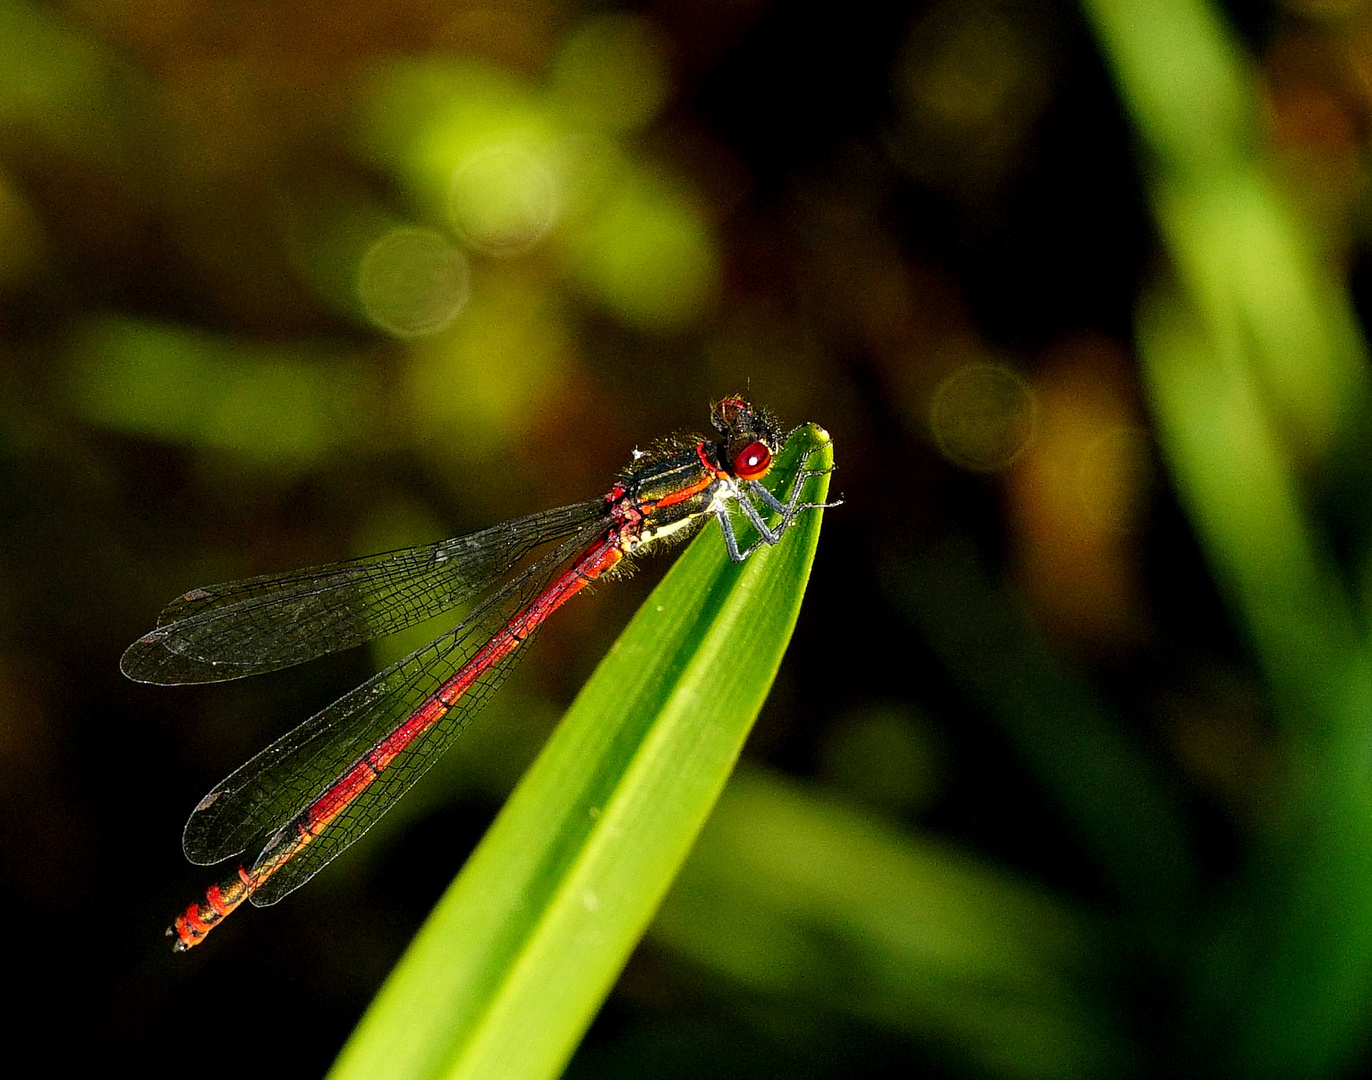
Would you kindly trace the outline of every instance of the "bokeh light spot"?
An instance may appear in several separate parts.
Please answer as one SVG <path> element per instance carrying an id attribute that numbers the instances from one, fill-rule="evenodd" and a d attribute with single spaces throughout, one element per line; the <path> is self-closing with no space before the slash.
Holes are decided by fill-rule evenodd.
<path id="1" fill-rule="evenodd" d="M 455 169 L 448 205 L 450 219 L 471 247 L 490 255 L 513 255 L 527 250 L 543 239 L 557 221 L 561 202 L 558 182 L 546 156 L 516 142 L 486 147 L 466 157 Z"/>
<path id="2" fill-rule="evenodd" d="M 357 282 L 358 297 L 369 318 L 383 329 L 401 338 L 412 338 L 435 333 L 447 327 L 466 304 L 469 296 L 469 270 L 464 255 L 436 231 L 410 226 L 393 229 L 374 243 L 359 262 Z"/>
<path id="3" fill-rule="evenodd" d="M 1012 465 L 1032 439 L 1037 421 L 1037 406 L 1032 389 L 1021 376 L 1003 364 L 978 361 L 961 366 L 941 382 L 933 398 L 930 411 L 930 423 L 935 440 L 944 456 L 960 466 L 981 471 L 999 471 Z"/>
<path id="4" fill-rule="evenodd" d="M 508 72 L 475 62 L 451 60 L 392 64 L 374 82 L 362 123 L 363 139 L 374 159 L 394 172 L 415 206 L 438 218 L 453 213 L 455 179 L 464 167 L 493 149 L 518 149 L 551 170 L 551 149 L 566 132 L 528 86 Z M 509 178 L 511 169 L 523 174 L 522 186 L 529 184 L 529 163 L 511 155 L 488 163 L 487 175 L 494 171 L 496 182 Z M 483 174 L 474 172 L 472 180 L 480 180 Z"/>

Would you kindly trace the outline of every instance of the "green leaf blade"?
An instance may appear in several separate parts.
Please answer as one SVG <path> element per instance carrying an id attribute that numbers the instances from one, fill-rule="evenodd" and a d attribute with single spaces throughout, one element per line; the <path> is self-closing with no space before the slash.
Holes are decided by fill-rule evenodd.
<path id="1" fill-rule="evenodd" d="M 712 526 L 677 561 L 600 666 L 384 987 L 334 1067 L 333 1078 L 545 1077 L 559 1074 L 644 930 L 720 793 L 772 683 L 794 626 L 816 547 L 822 510 L 804 513 L 775 548 L 764 546 L 742 565 L 732 564 Z M 833 464 L 828 435 L 813 425 L 798 430 L 780 456 L 775 474 L 787 479 L 802 460 L 821 470 Z M 804 499 L 822 503 L 828 491 L 827 473 L 808 480 Z"/>

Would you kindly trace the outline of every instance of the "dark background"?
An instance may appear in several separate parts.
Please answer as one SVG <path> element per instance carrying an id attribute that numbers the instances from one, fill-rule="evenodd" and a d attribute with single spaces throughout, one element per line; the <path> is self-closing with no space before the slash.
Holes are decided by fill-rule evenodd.
<path id="1" fill-rule="evenodd" d="M 170 598 L 195 585 L 436 539 L 604 491 L 633 448 L 706 425 L 710 401 L 734 392 L 833 433 L 844 506 L 828 513 L 796 639 L 745 755 L 748 769 L 873 816 L 915 845 L 931 841 L 1084 925 L 1072 965 L 1021 985 L 1026 1031 L 845 1012 L 842 988 L 801 977 L 751 987 L 650 933 L 573 1064 L 573 1075 L 1247 1075 L 1245 1024 L 1277 1022 L 1241 995 L 1257 958 L 1234 946 L 1272 931 L 1245 914 L 1255 837 L 1278 811 L 1293 762 L 1242 621 L 1234 622 L 1171 481 L 1134 356 L 1133 319 L 1141 287 L 1171 272 L 1149 208 L 1144 154 L 1082 11 L 1054 0 L 888 5 L 716 0 L 616 9 L 556 3 L 304 2 L 0 3 L 0 297 L 0 912 L 10 935 L 8 1031 L 55 1070 L 136 1068 L 143 1076 L 252 1069 L 320 1075 L 547 731 L 669 560 L 661 559 L 559 614 L 488 714 L 385 828 L 280 907 L 240 913 L 193 954 L 173 957 L 161 932 L 213 875 L 182 860 L 178 830 L 199 797 L 258 748 L 374 671 L 378 655 L 363 650 L 241 684 L 166 690 L 127 683 L 117 658 Z M 1359 3 L 1221 9 L 1247 56 L 1256 155 L 1305 214 L 1327 260 L 1363 299 L 1372 18 Z M 392 73 L 423 62 L 447 71 L 489 114 L 457 121 L 493 141 L 531 115 L 570 156 L 568 194 L 547 233 L 501 249 L 436 212 L 405 127 L 431 105 L 420 94 L 378 107 Z M 356 269 L 349 243 L 376 221 L 425 226 L 467 261 L 471 301 L 444 330 L 397 337 L 336 286 Z M 1102 820 L 1054 786 L 1096 753 L 1097 737 L 1148 775 L 1134 826 L 1108 841 L 1136 857 L 1133 880 L 1094 858 Z M 646 109 L 585 119 L 558 67 L 588 25 L 646 44 L 636 67 L 610 53 L 599 76 Z M 1360 1075 L 1372 992 L 1339 999 L 1308 1075 Z M 1351 579 L 1364 491 L 1321 484 L 1317 462 L 1303 472 Z M 1028 1059 L 1037 1010 L 1098 1033 L 1102 1049 Z M 1000 991 L 952 965 L 928 990 L 961 984 L 973 1011 Z"/>

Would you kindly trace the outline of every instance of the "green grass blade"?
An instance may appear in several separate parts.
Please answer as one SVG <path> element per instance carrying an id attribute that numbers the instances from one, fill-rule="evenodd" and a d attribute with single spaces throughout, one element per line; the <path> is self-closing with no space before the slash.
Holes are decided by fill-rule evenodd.
<path id="1" fill-rule="evenodd" d="M 1372 813 L 1372 666 L 1365 612 L 1340 563 L 1339 548 L 1355 546 L 1329 529 L 1320 489 L 1340 490 L 1349 507 L 1366 505 L 1367 418 L 1372 415 L 1372 379 L 1355 309 L 1318 236 L 1257 152 L 1261 96 L 1218 5 L 1191 0 L 1089 0 L 1085 5 L 1146 150 L 1152 201 L 1173 274 L 1147 290 L 1137 317 L 1141 369 L 1178 493 L 1269 689 L 1283 766 L 1264 787 L 1262 811 L 1253 815 L 1250 855 L 1187 960 L 1186 989 L 1193 1001 L 1188 1024 L 1233 1074 L 1250 1078 L 1333 1075 L 1363 1050 L 1372 1031 L 1366 1005 L 1372 990 Z M 1366 560 L 1367 529 L 1355 540 Z"/>
<path id="2" fill-rule="evenodd" d="M 555 1077 L 564 1066 L 644 930 L 719 795 L 770 687 L 793 629 L 817 543 L 821 512 L 804 514 L 776 548 L 764 547 L 742 565 L 731 564 L 712 526 L 681 556 L 597 670 L 378 996 L 334 1066 L 334 1080 L 457 1077 Z M 775 474 L 787 479 L 805 453 L 817 469 L 832 463 L 828 434 L 812 426 L 799 430 L 780 456 Z M 828 475 L 808 481 L 806 499 L 825 499 Z"/>
<path id="3" fill-rule="evenodd" d="M 1135 1075 L 1134 1052 L 1106 1005 L 1119 963 L 1136 955 L 1115 922 L 1086 915 L 1046 888 L 926 834 L 913 834 L 833 794 L 743 766 L 736 772 L 649 930 L 651 939 L 735 985 L 747 995 L 749 1011 L 813 1018 L 813 1027 L 831 1034 L 842 1027 L 839 1017 L 938 1046 L 937 1054 L 971 1066 L 970 1074 L 1009 1080 L 1067 1080 Z"/>

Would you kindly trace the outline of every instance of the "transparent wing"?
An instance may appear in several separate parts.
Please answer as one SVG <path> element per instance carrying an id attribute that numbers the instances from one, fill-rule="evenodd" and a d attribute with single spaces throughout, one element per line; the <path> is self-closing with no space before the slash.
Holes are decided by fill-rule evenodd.
<path id="1" fill-rule="evenodd" d="M 598 525 L 570 538 L 499 591 L 455 628 L 385 670 L 282 737 L 228 777 L 201 801 L 185 826 L 183 845 L 187 858 L 198 864 L 214 863 L 238 853 L 256 841 L 271 837 L 257 863 L 268 861 L 279 834 L 294 833 L 294 823 L 324 795 L 334 789 L 358 761 L 432 701 L 436 687 L 462 667 L 491 638 L 540 595 L 569 559 L 601 534 Z M 482 672 L 461 697 L 430 728 L 418 736 L 316 836 L 283 865 L 252 896 L 258 906 L 269 905 L 301 885 L 358 838 L 434 763 L 505 679 L 524 650 L 522 644 Z"/>
<path id="2" fill-rule="evenodd" d="M 488 587 L 539 546 L 577 534 L 604 517 L 606 502 L 598 499 L 515 519 L 485 530 L 425 546 L 192 590 L 164 608 L 157 628 L 131 645 L 121 659 L 121 670 L 133 680 L 160 684 L 200 683 L 232 679 L 287 667 L 397 631 L 447 610 Z"/>

